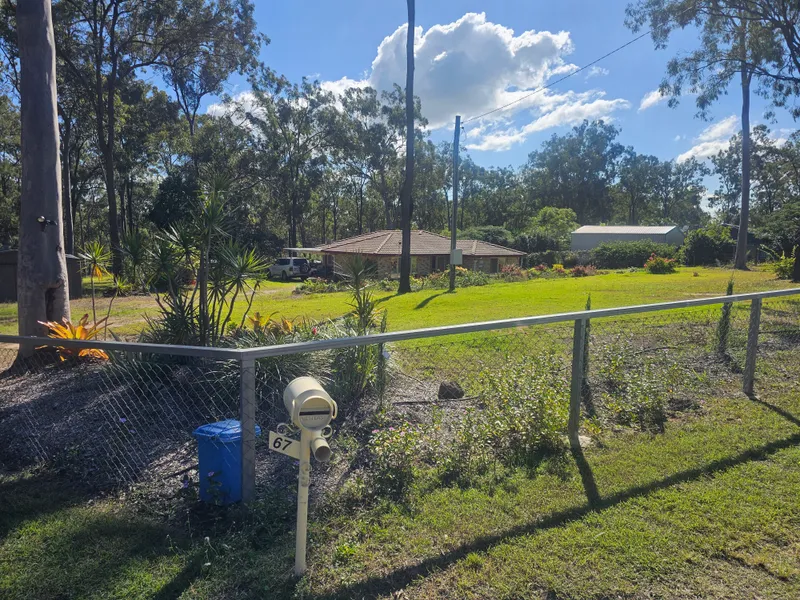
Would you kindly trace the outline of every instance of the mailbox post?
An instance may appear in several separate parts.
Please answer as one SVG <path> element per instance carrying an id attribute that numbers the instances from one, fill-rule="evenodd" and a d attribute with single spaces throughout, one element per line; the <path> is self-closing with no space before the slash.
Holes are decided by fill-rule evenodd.
<path id="1" fill-rule="evenodd" d="M 331 455 L 330 447 L 327 442 L 325 432 L 330 432 L 330 422 L 337 417 L 337 404 L 313 377 L 298 377 L 289 383 L 284 392 L 284 403 L 291 417 L 292 424 L 300 429 L 299 449 L 294 445 L 296 441 L 270 431 L 270 448 L 299 459 L 298 495 L 296 539 L 295 571 L 296 575 L 302 575 L 307 570 L 306 559 L 308 501 L 311 469 L 311 454 L 320 462 L 329 462 Z"/>

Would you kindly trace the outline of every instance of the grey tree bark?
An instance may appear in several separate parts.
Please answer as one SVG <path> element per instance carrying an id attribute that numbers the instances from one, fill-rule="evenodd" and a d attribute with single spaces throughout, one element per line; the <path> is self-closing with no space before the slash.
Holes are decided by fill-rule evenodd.
<path id="1" fill-rule="evenodd" d="M 408 12 L 407 55 L 406 99 L 406 175 L 401 198 L 401 218 L 402 240 L 400 267 L 400 279 L 398 293 L 406 293 L 411 291 L 410 282 L 411 254 L 410 256 L 411 232 L 412 195 L 414 176 L 414 120 L 415 116 L 413 84 L 414 80 L 414 39 L 415 17 L 415 0 L 407 0 Z"/>
<path id="2" fill-rule="evenodd" d="M 751 178 L 750 170 L 751 166 L 750 100 L 750 91 L 752 75 L 752 71 L 745 66 L 746 58 L 747 25 L 743 18 L 740 28 L 740 42 L 742 49 L 741 83 L 742 101 L 741 123 L 742 127 L 742 158 L 741 199 L 740 222 L 736 248 L 735 269 L 747 270 L 747 248 Z"/>
<path id="3" fill-rule="evenodd" d="M 50 0 L 18 0 L 17 5 L 18 40 L 20 56 L 21 135 L 22 179 L 18 265 L 18 323 L 20 336 L 42 336 L 47 331 L 39 322 L 70 317 L 67 274 L 62 226 L 61 181 L 55 62 L 55 49 Z M 20 356 L 25 357 L 33 353 L 34 345 L 20 345 Z"/>

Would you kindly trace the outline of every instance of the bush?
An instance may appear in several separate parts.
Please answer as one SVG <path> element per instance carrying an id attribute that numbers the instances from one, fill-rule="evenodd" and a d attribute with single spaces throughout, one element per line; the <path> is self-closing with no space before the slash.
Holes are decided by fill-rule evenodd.
<path id="1" fill-rule="evenodd" d="M 561 240 L 558 238 L 541 229 L 533 229 L 519 235 L 513 240 L 512 247 L 523 252 L 530 253 L 552 251 L 556 251 L 561 249 Z"/>
<path id="2" fill-rule="evenodd" d="M 677 270 L 676 260 L 660 257 L 653 253 L 644 265 L 645 270 L 649 273 L 654 274 L 668 274 L 676 272 Z"/>
<path id="3" fill-rule="evenodd" d="M 376 493 L 400 499 L 405 496 L 414 478 L 416 461 L 433 463 L 437 452 L 435 444 L 439 438 L 435 432 L 440 428 L 441 416 L 435 412 L 430 425 L 414 424 L 404 421 L 396 425 L 374 429 L 367 446 L 371 459 L 372 486 Z"/>
<path id="4" fill-rule="evenodd" d="M 570 272 L 573 277 L 580 277 L 593 276 L 597 274 L 596 268 L 592 265 L 588 265 L 584 266 L 583 265 L 579 265 L 572 268 Z"/>
<path id="5" fill-rule="evenodd" d="M 459 239 L 473 239 L 504 246 L 511 246 L 514 240 L 513 234 L 505 228 L 498 226 L 481 226 L 479 227 L 472 227 L 457 233 Z"/>
<path id="6" fill-rule="evenodd" d="M 677 248 L 667 244 L 661 244 L 648 240 L 639 240 L 635 241 L 625 241 L 607 242 L 599 245 L 591 252 L 593 264 L 602 269 L 622 269 L 632 267 L 640 267 L 654 254 L 666 258 L 675 258 L 677 254 Z"/>
<path id="7" fill-rule="evenodd" d="M 304 282 L 297 286 L 293 292 L 293 294 L 329 293 L 343 291 L 347 289 L 345 283 L 331 281 L 321 278 L 309 278 Z"/>
<path id="8" fill-rule="evenodd" d="M 577 252 L 567 251 L 551 251 L 542 252 L 534 252 L 527 255 L 523 262 L 524 266 L 529 267 L 534 267 L 541 264 L 551 266 L 555 264 L 561 264 L 570 269 L 578 264 L 585 265 L 593 263 L 592 257 L 590 252 L 582 251 Z"/>
<path id="9" fill-rule="evenodd" d="M 501 268 L 500 277 L 505 281 L 511 282 L 518 281 L 524 281 L 528 279 L 528 273 L 517 265 L 505 265 Z"/>
<path id="10" fill-rule="evenodd" d="M 792 252 L 791 256 L 786 256 L 785 252 L 780 255 L 775 262 L 771 263 L 770 267 L 776 275 L 778 279 L 787 280 L 792 279 L 795 263 L 797 259 L 797 247 L 795 247 Z"/>
<path id="11" fill-rule="evenodd" d="M 691 232 L 687 235 L 680 253 L 680 260 L 687 266 L 712 265 L 730 262 L 734 256 L 735 248 L 735 243 L 731 236 L 728 228 L 722 225 L 714 224 Z"/>
<path id="12" fill-rule="evenodd" d="M 496 460 L 508 466 L 531 464 L 540 455 L 561 448 L 561 435 L 566 429 L 569 401 L 569 383 L 560 375 L 562 367 L 552 355 L 528 358 L 503 370 L 484 371 L 480 378 L 479 391 L 485 406 L 480 410 L 469 410 L 456 435 L 456 441 L 451 469 L 461 476 L 468 475 L 474 466 L 480 471 Z"/>

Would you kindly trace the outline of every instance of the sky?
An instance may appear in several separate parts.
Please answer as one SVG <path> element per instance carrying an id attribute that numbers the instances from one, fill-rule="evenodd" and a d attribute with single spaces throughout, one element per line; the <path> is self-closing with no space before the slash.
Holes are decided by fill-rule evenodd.
<path id="1" fill-rule="evenodd" d="M 432 140 L 452 140 L 454 116 L 459 113 L 465 121 L 523 96 L 600 57 L 636 36 L 624 26 L 625 1 L 570 0 L 548 1 L 496 0 L 418 0 L 416 10 L 415 61 L 415 93 L 421 98 L 423 114 L 429 119 Z M 669 59 L 696 47 L 698 34 L 688 31 L 675 33 L 666 50 L 655 50 L 649 35 L 591 68 L 488 117 L 466 123 L 461 141 L 477 164 L 517 167 L 552 134 L 563 134 L 584 119 L 604 119 L 621 128 L 620 141 L 640 152 L 680 161 L 694 155 L 703 161 L 727 145 L 728 138 L 739 129 L 740 94 L 736 86 L 712 108 L 710 121 L 698 120 L 692 96 L 682 98 L 678 108 L 670 108 L 657 91 Z M 295 0 L 288 2 L 257 0 L 255 16 L 260 30 L 272 39 L 260 56 L 271 68 L 297 82 L 304 76 L 319 80 L 325 88 L 338 92 L 352 85 L 372 85 L 380 90 L 405 81 L 406 3 L 401 0 Z M 777 111 L 774 123 L 764 119 L 767 102 L 754 96 L 751 113 L 752 124 L 767 123 L 776 139 L 784 138 L 798 126 L 784 111 Z M 227 85 L 227 92 L 234 97 L 247 91 L 247 82 L 237 76 Z"/>

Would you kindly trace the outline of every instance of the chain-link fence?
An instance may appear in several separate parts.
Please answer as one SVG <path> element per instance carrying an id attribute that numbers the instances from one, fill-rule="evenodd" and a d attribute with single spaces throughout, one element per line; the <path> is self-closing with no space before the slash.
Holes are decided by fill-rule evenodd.
<path id="1" fill-rule="evenodd" d="M 378 407 L 389 408 L 411 421 L 425 422 L 436 409 L 439 424 L 453 435 L 471 435 L 483 420 L 514 418 L 514 410 L 533 410 L 544 419 L 554 415 L 553 426 L 574 443 L 597 428 L 631 427 L 658 431 L 669 418 L 702 408 L 712 394 L 740 392 L 748 387 L 749 367 L 755 364 L 755 390 L 776 378 L 795 378 L 800 361 L 800 291 L 782 291 L 510 320 L 244 350 L 175 347 L 105 342 L 36 341 L 44 348 L 20 359 L 17 346 L 30 340 L 0 335 L 0 456 L 9 468 L 40 462 L 56 462 L 82 478 L 100 485 L 148 485 L 167 492 L 204 480 L 213 485 L 220 472 L 199 473 L 194 431 L 202 425 L 233 419 L 242 420 L 243 449 L 233 445 L 220 471 L 242 469 L 244 498 L 252 497 L 254 484 L 265 485 L 292 468 L 292 462 L 268 450 L 267 433 L 290 421 L 281 399 L 285 384 L 298 375 L 314 375 L 333 391 L 340 404 L 340 420 L 363 420 Z M 529 386 L 532 403 L 506 407 L 509 385 L 518 391 Z M 255 423 L 264 433 L 256 439 Z"/>

